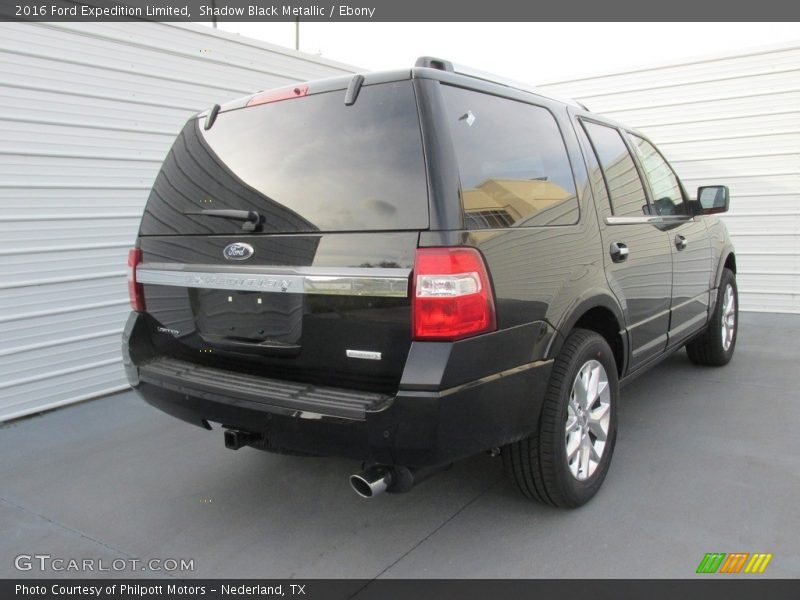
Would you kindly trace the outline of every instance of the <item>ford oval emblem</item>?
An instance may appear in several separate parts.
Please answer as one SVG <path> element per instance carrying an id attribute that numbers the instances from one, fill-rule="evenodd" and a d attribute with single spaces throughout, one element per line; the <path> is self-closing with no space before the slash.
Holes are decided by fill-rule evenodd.
<path id="1" fill-rule="evenodd" d="M 245 260 L 251 257 L 255 253 L 253 248 L 250 244 L 236 242 L 229 245 L 224 248 L 223 253 L 224 257 L 229 260 Z"/>

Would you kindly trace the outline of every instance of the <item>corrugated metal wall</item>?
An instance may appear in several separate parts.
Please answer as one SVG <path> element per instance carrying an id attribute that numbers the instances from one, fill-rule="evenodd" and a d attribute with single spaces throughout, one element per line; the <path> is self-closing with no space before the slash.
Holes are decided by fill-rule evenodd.
<path id="1" fill-rule="evenodd" d="M 724 218 L 736 245 L 741 307 L 745 310 L 800 313 L 800 40 L 798 43 L 586 78 L 539 86 L 548 92 L 580 100 L 592 110 L 642 130 L 656 142 L 678 172 L 691 195 L 703 184 L 728 184 L 732 197 L 731 211 Z"/>
<path id="2" fill-rule="evenodd" d="M 57 24 L 0 23 L 0 421 L 127 388 L 120 363 L 120 334 L 129 309 L 125 279 L 126 250 L 133 245 L 142 208 L 158 168 L 179 129 L 190 115 L 217 102 L 261 89 L 354 71 L 351 67 L 195 25 L 147 23 Z"/>

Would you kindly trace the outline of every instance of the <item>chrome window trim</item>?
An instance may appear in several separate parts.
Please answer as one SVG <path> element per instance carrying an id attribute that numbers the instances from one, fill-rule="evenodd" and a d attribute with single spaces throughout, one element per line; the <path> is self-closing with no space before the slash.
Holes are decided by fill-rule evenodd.
<path id="1" fill-rule="evenodd" d="M 618 225 L 642 224 L 663 225 L 693 222 L 694 218 L 690 216 L 682 215 L 648 215 L 644 216 L 609 216 L 604 219 L 605 224 L 613 226 Z"/>
<path id="2" fill-rule="evenodd" d="M 193 288 L 303 294 L 345 295 L 351 296 L 408 297 L 410 269 L 394 268 L 342 268 L 320 267 L 232 267 L 224 266 L 147 263 L 136 268 L 137 282 L 145 284 Z"/>

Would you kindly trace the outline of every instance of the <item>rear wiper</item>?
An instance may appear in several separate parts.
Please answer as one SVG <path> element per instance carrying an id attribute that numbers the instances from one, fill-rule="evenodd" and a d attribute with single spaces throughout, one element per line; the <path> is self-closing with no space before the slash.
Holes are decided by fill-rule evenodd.
<path id="1" fill-rule="evenodd" d="M 253 211 L 230 209 L 204 209 L 199 212 L 188 212 L 183 214 L 188 215 L 199 215 L 243 221 L 245 222 L 242 226 L 242 231 L 254 231 L 261 222 L 261 217 L 258 212 Z"/>

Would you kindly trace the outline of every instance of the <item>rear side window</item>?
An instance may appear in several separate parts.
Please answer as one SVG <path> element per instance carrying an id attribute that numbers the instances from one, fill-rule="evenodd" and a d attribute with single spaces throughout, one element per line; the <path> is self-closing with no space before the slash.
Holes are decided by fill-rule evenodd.
<path id="1" fill-rule="evenodd" d="M 193 119 L 184 128 L 167 157 L 153 187 L 142 222 L 141 235 L 198 234 L 234 234 L 242 232 L 242 221 L 198 215 L 203 209 L 229 209 L 257 211 L 263 220 L 258 232 L 273 233 L 421 229 L 428 228 L 427 184 L 418 112 L 411 80 L 363 87 L 354 105 L 345 106 L 343 90 L 274 102 L 220 113 L 212 127 L 206 131 L 201 120 Z"/>
<path id="2" fill-rule="evenodd" d="M 593 150 L 602 170 L 612 208 L 613 214 L 617 216 L 641 216 L 649 214 L 649 207 L 641 180 L 632 157 L 619 132 L 614 128 L 587 121 L 582 121 L 583 126 L 590 140 Z"/>
<path id="3" fill-rule="evenodd" d="M 628 134 L 639 156 L 640 161 L 650 185 L 655 209 L 658 215 L 670 215 L 685 214 L 684 198 L 677 178 L 669 165 L 652 144 L 640 137 L 633 134 Z"/>
<path id="4" fill-rule="evenodd" d="M 575 224 L 580 216 L 575 183 L 562 135 L 552 114 L 545 108 L 450 86 L 442 85 L 450 133 L 459 165 L 466 227 L 476 229 Z"/>

